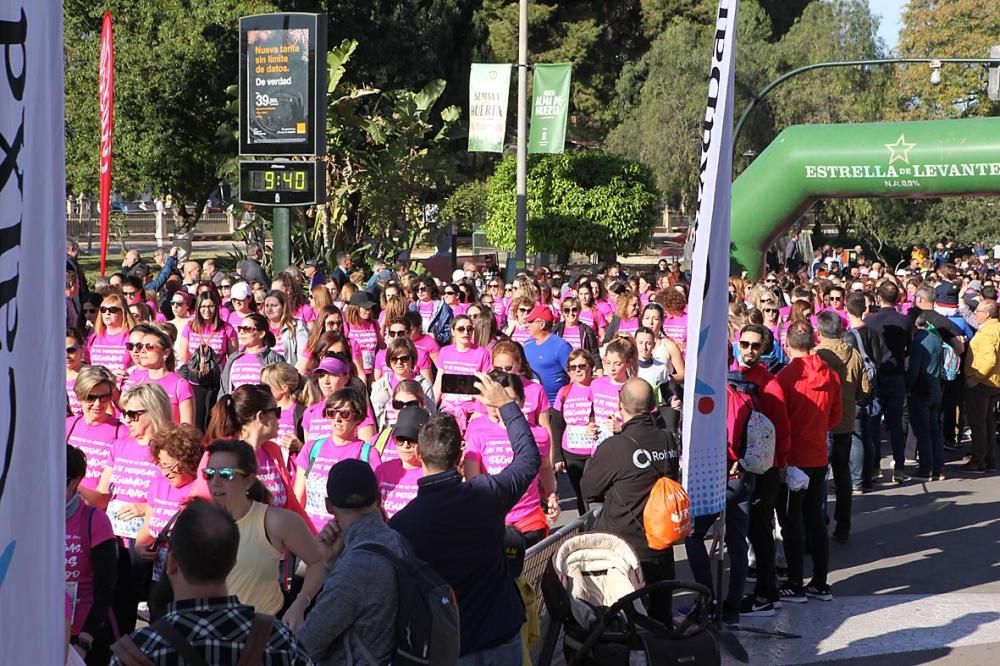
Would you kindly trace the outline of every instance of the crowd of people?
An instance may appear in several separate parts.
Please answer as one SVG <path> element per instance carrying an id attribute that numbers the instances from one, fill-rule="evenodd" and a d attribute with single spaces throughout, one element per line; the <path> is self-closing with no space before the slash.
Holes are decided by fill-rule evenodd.
<path id="1" fill-rule="evenodd" d="M 663 259 L 649 273 L 625 271 L 615 263 L 562 272 L 541 268 L 507 281 L 469 261 L 447 281 L 416 274 L 405 264 L 358 269 L 344 252 L 330 272 L 312 262 L 267 275 L 256 245 L 230 275 L 212 261 L 178 263 L 176 249 L 155 252 L 152 266 L 132 250 L 117 273 L 88 285 L 68 243 L 66 283 L 67 587 L 70 643 L 89 664 L 118 662 L 171 664 L 191 646 L 212 653 L 212 663 L 229 663 L 265 637 L 270 663 L 388 663 L 398 647 L 392 631 L 401 599 L 399 561 L 426 563 L 453 592 L 461 618 L 456 653 L 461 664 L 517 663 L 528 648 L 524 592 L 515 582 L 519 554 L 548 535 L 564 509 L 604 505 L 595 528 L 618 535 L 636 551 L 647 584 L 675 577 L 673 551 L 650 548 L 640 519 L 651 488 L 662 475 L 678 479 L 689 273 Z M 961 473 L 994 472 L 1000 348 L 994 260 L 978 252 L 941 252 L 894 271 L 856 251 L 820 250 L 820 260 L 806 266 L 791 237 L 779 266 L 759 280 L 730 277 L 730 374 L 727 429 L 730 476 L 726 520 L 730 575 L 722 619 L 773 614 L 782 604 L 831 599 L 829 541 L 850 540 L 852 495 L 877 490 L 879 483 L 943 479 L 945 449 L 970 449 Z M 752 474 L 740 465 L 755 414 L 773 424 L 774 456 L 768 470 Z M 702 516 L 684 543 L 695 579 L 712 587 L 704 538 L 716 516 Z M 652 597 L 648 613 L 668 623 L 674 610 L 667 594 Z M 880 468 L 883 421 L 894 467 L 885 477 Z M 906 468 L 908 436 L 916 441 L 917 469 Z M 836 504 L 827 510 L 827 478 L 831 470 Z"/>

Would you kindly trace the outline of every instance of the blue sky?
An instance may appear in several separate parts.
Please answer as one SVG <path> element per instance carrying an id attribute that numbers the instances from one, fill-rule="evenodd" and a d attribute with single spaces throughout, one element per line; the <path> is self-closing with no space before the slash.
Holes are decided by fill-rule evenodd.
<path id="1" fill-rule="evenodd" d="M 881 16 L 881 23 L 879 31 L 879 35 L 883 38 L 890 49 L 894 49 L 898 41 L 898 33 L 901 26 L 900 21 L 900 17 L 903 7 L 907 4 L 907 0 L 869 0 L 869 5 L 873 14 Z"/>

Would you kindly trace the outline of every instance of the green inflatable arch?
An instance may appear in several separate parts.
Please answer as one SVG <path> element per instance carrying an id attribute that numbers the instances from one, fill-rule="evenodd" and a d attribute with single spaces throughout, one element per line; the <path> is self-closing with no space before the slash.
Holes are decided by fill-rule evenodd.
<path id="1" fill-rule="evenodd" d="M 746 270 L 754 279 L 760 275 L 765 250 L 820 198 L 917 198 L 1000 194 L 1000 118 L 867 124 L 794 126 L 784 130 L 732 185 L 732 261 L 735 271 Z"/>

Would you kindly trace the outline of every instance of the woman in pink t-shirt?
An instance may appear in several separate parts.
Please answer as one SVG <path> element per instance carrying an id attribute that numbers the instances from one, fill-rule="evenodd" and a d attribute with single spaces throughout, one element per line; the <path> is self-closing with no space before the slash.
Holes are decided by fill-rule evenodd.
<path id="1" fill-rule="evenodd" d="M 502 329 L 506 326 L 508 311 L 507 306 L 509 301 L 505 297 L 505 286 L 503 280 L 499 277 L 493 277 L 488 282 L 486 288 L 486 292 L 481 299 L 482 303 L 491 309 L 493 313 L 498 327 Z"/>
<path id="2" fill-rule="evenodd" d="M 530 297 L 516 297 L 511 301 L 509 312 L 508 323 L 504 333 L 513 341 L 523 344 L 531 338 L 530 328 L 524 320 L 534 307 L 535 301 Z"/>
<path id="3" fill-rule="evenodd" d="M 404 340 L 412 345 L 415 354 L 411 369 L 420 374 L 431 385 L 434 379 L 432 362 L 429 353 L 423 349 L 419 349 L 413 344 L 411 339 L 412 331 L 410 319 L 404 315 L 390 319 L 385 329 L 384 339 L 386 348 L 378 350 L 375 358 L 374 379 L 376 383 L 392 370 L 391 357 L 388 352 L 388 348 L 395 339 Z"/>
<path id="4" fill-rule="evenodd" d="M 174 372 L 175 359 L 169 336 L 157 328 L 143 334 L 139 359 L 140 368 L 131 373 L 124 386 L 126 390 L 141 383 L 154 382 L 160 385 L 166 392 L 171 402 L 174 421 L 179 423 L 194 424 L 194 396 L 190 383 Z"/>
<path id="5" fill-rule="evenodd" d="M 661 306 L 655 302 L 647 305 L 643 310 L 641 320 L 642 326 L 649 329 L 653 334 L 655 345 L 653 352 L 653 357 L 667 365 L 671 379 L 678 383 L 683 382 L 684 376 L 684 360 L 682 348 L 677 341 L 663 333 L 663 322 L 664 314 Z"/>
<path id="6" fill-rule="evenodd" d="M 589 282 L 583 281 L 577 286 L 577 296 L 580 302 L 580 312 L 579 319 L 594 330 L 598 342 L 603 341 L 606 330 L 607 323 L 603 314 L 597 306 L 594 299 L 594 292 Z"/>
<path id="7" fill-rule="evenodd" d="M 605 345 L 617 335 L 623 335 L 634 336 L 640 324 L 639 318 L 641 306 L 640 298 L 630 292 L 619 296 L 615 313 L 608 324 L 604 340 Z"/>
<path id="8" fill-rule="evenodd" d="M 261 372 L 261 382 L 269 387 L 280 410 L 277 426 L 277 433 L 274 439 L 281 449 L 282 458 L 290 473 L 294 476 L 294 464 L 289 464 L 303 446 L 304 438 L 302 423 L 305 406 L 305 382 L 294 367 L 286 363 L 274 363 L 264 367 Z"/>
<path id="9" fill-rule="evenodd" d="M 462 301 L 462 296 L 456 284 L 452 283 L 445 286 L 442 292 L 442 299 L 446 305 L 450 307 L 455 316 L 466 314 L 468 308 L 468 304 Z"/>
<path id="10" fill-rule="evenodd" d="M 77 375 L 83 366 L 84 351 L 84 342 L 83 337 L 77 329 L 67 328 L 66 333 L 66 377 L 67 415 L 82 415 L 82 408 L 73 389 Z"/>
<path id="11" fill-rule="evenodd" d="M 161 472 L 151 483 L 146 502 L 147 506 L 144 521 L 136 539 L 136 550 L 143 560 L 161 563 L 165 561 L 166 544 L 164 531 L 189 497 L 196 496 L 207 497 L 207 491 L 196 483 L 198 469 L 203 459 L 204 451 L 202 433 L 191 425 L 183 424 L 155 433 L 150 441 L 150 451 Z M 158 568 L 163 565 L 154 566 L 154 578 L 159 579 Z"/>
<path id="12" fill-rule="evenodd" d="M 523 397 L 522 410 L 529 424 L 533 426 L 540 426 L 551 432 L 549 413 L 551 405 L 541 383 L 535 380 L 535 376 L 524 355 L 523 346 L 510 340 L 497 342 L 492 349 L 492 367 L 520 376 L 522 383 Z"/>
<path id="13" fill-rule="evenodd" d="M 372 383 L 376 352 L 381 345 L 381 339 L 377 325 L 373 318 L 373 309 L 376 305 L 368 292 L 360 291 L 352 296 L 350 303 L 345 314 L 345 335 L 358 344 L 361 351 L 364 373 L 362 377 L 368 386 Z"/>
<path id="14" fill-rule="evenodd" d="M 418 410 L 410 410 L 414 416 L 393 432 L 390 445 L 382 453 L 382 463 L 376 470 L 376 475 L 382 500 L 382 508 L 389 519 L 416 497 L 418 490 L 418 482 L 422 475 L 422 464 L 417 447 L 418 426 L 427 420 L 428 416 Z M 419 408 L 419 399 L 414 396 L 412 401 L 415 407 Z M 406 396 L 398 395 L 396 399 L 403 401 Z"/>
<path id="15" fill-rule="evenodd" d="M 444 374 L 473 375 L 477 372 L 487 372 L 492 366 L 490 350 L 475 346 L 472 321 L 466 316 L 455 317 L 452 323 L 452 344 L 442 347 L 438 359 L 438 373 L 434 387 L 434 392 L 441 410 L 455 413 L 464 417 L 466 411 L 471 411 L 470 396 L 461 394 L 441 393 L 442 379 Z"/>
<path id="16" fill-rule="evenodd" d="M 264 299 L 264 314 L 268 321 L 269 329 L 275 339 L 275 343 L 272 347 L 274 351 L 282 355 L 286 361 L 294 365 L 298 359 L 298 355 L 307 347 L 308 332 L 303 322 L 293 316 L 291 305 L 284 292 L 273 288 Z"/>
<path id="17" fill-rule="evenodd" d="M 86 362 L 91 365 L 100 365 L 107 368 L 118 377 L 124 378 L 126 369 L 131 365 L 131 359 L 125 347 L 130 330 L 135 323 L 123 295 L 112 293 L 105 297 L 100 306 L 100 314 L 95 327 L 94 333 L 87 342 Z"/>
<path id="18" fill-rule="evenodd" d="M 664 312 L 663 323 L 663 333 L 681 345 L 682 349 L 686 347 L 687 335 L 687 316 L 685 312 L 687 305 L 687 297 L 681 286 L 675 286 L 660 292 L 654 297 L 654 301 L 662 307 Z"/>
<path id="19" fill-rule="evenodd" d="M 618 337 L 606 346 L 603 364 L 605 375 L 594 380 L 591 385 L 594 406 L 595 420 L 598 426 L 598 444 L 620 430 L 622 425 L 619 397 L 621 387 L 629 377 L 638 376 L 638 355 L 636 345 L 631 337 Z"/>
<path id="20" fill-rule="evenodd" d="M 580 487 L 580 483 L 585 465 L 592 455 L 598 441 L 598 429 L 595 418 L 595 408 L 591 387 L 594 380 L 595 358 L 588 351 L 580 349 L 570 353 L 567 364 L 570 383 L 559 390 L 554 408 L 561 412 L 566 426 L 562 436 L 561 454 L 554 457 L 554 468 L 557 472 L 565 470 L 575 491 L 578 514 L 583 515 L 588 510 Z"/>
<path id="21" fill-rule="evenodd" d="M 67 484 L 65 493 L 66 501 L 65 567 L 66 593 L 70 600 L 71 642 L 81 657 L 90 657 L 93 663 L 106 663 L 111 639 L 108 619 L 114 596 L 117 559 L 116 542 L 107 516 L 101 511 L 86 504 L 78 492 L 78 487 L 87 474 L 87 461 L 83 453 L 75 447 L 67 446 L 66 455 Z"/>
<path id="22" fill-rule="evenodd" d="M 295 460 L 299 471 L 295 480 L 295 496 L 304 507 L 318 533 L 330 519 L 325 507 L 326 481 L 330 470 L 337 462 L 347 459 L 361 459 L 376 470 L 381 463 L 379 452 L 373 447 L 365 444 L 358 432 L 358 427 L 364 417 L 367 400 L 355 389 L 344 388 L 337 391 L 327 400 L 324 414 L 331 422 L 332 426 L 330 435 L 304 447 Z"/>
<path id="23" fill-rule="evenodd" d="M 194 352 L 201 348 L 210 348 L 220 368 L 224 368 L 230 355 L 238 350 L 238 337 L 235 328 L 221 317 L 221 302 L 218 295 L 213 291 L 205 291 L 197 296 L 193 315 L 188 325 L 180 332 L 178 344 L 178 361 L 183 364 L 189 362 Z M 195 408 L 195 424 L 200 428 L 206 427 L 209 413 L 217 398 L 219 390 L 219 386 L 202 386 L 198 384 L 192 384 Z"/>
<path id="24" fill-rule="evenodd" d="M 394 421 L 395 413 L 392 409 L 392 396 L 397 386 L 403 381 L 411 381 L 417 384 L 427 403 L 435 404 L 433 386 L 426 376 L 418 372 L 415 367 L 419 353 L 405 334 L 391 340 L 386 351 L 385 360 L 390 369 L 371 386 L 370 402 L 381 429 L 389 425 L 388 420 Z"/>
<path id="25" fill-rule="evenodd" d="M 506 524 L 515 528 L 524 538 L 528 547 L 542 540 L 548 534 L 548 527 L 558 519 L 559 505 L 555 475 L 551 463 L 549 434 L 545 428 L 533 427 L 532 432 L 539 449 L 541 464 L 538 476 L 530 483 L 525 493 L 508 513 L 505 519 Z M 514 457 L 509 438 L 498 409 L 488 406 L 486 414 L 472 420 L 464 436 L 466 446 L 464 460 L 464 472 L 467 480 L 483 474 L 497 474 L 509 465 Z M 520 377 L 495 368 L 490 374 L 523 409 L 524 391 Z M 545 499 L 546 511 L 540 509 L 543 495 Z"/>
<path id="26" fill-rule="evenodd" d="M 114 377 L 106 367 L 90 365 L 80 369 L 74 385 L 74 391 L 82 407 L 82 415 L 66 417 L 66 443 L 82 450 L 90 462 L 88 474 L 79 487 L 88 504 L 103 508 L 104 502 L 97 489 L 101 474 L 108 461 L 114 440 L 124 433 L 120 423 L 112 414 L 111 410 L 116 394 Z"/>

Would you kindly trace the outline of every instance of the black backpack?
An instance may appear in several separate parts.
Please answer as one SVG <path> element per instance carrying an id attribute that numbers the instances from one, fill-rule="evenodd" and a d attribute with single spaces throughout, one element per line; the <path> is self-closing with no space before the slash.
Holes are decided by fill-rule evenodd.
<path id="1" fill-rule="evenodd" d="M 396 571 L 398 606 L 395 634 L 395 647 L 390 663 L 394 666 L 451 666 L 458 662 L 460 646 L 459 611 L 456 598 L 452 589 L 429 565 L 413 556 L 405 544 L 407 555 L 402 559 L 383 545 L 372 543 L 364 543 L 356 547 L 381 557 L 390 563 Z"/>

